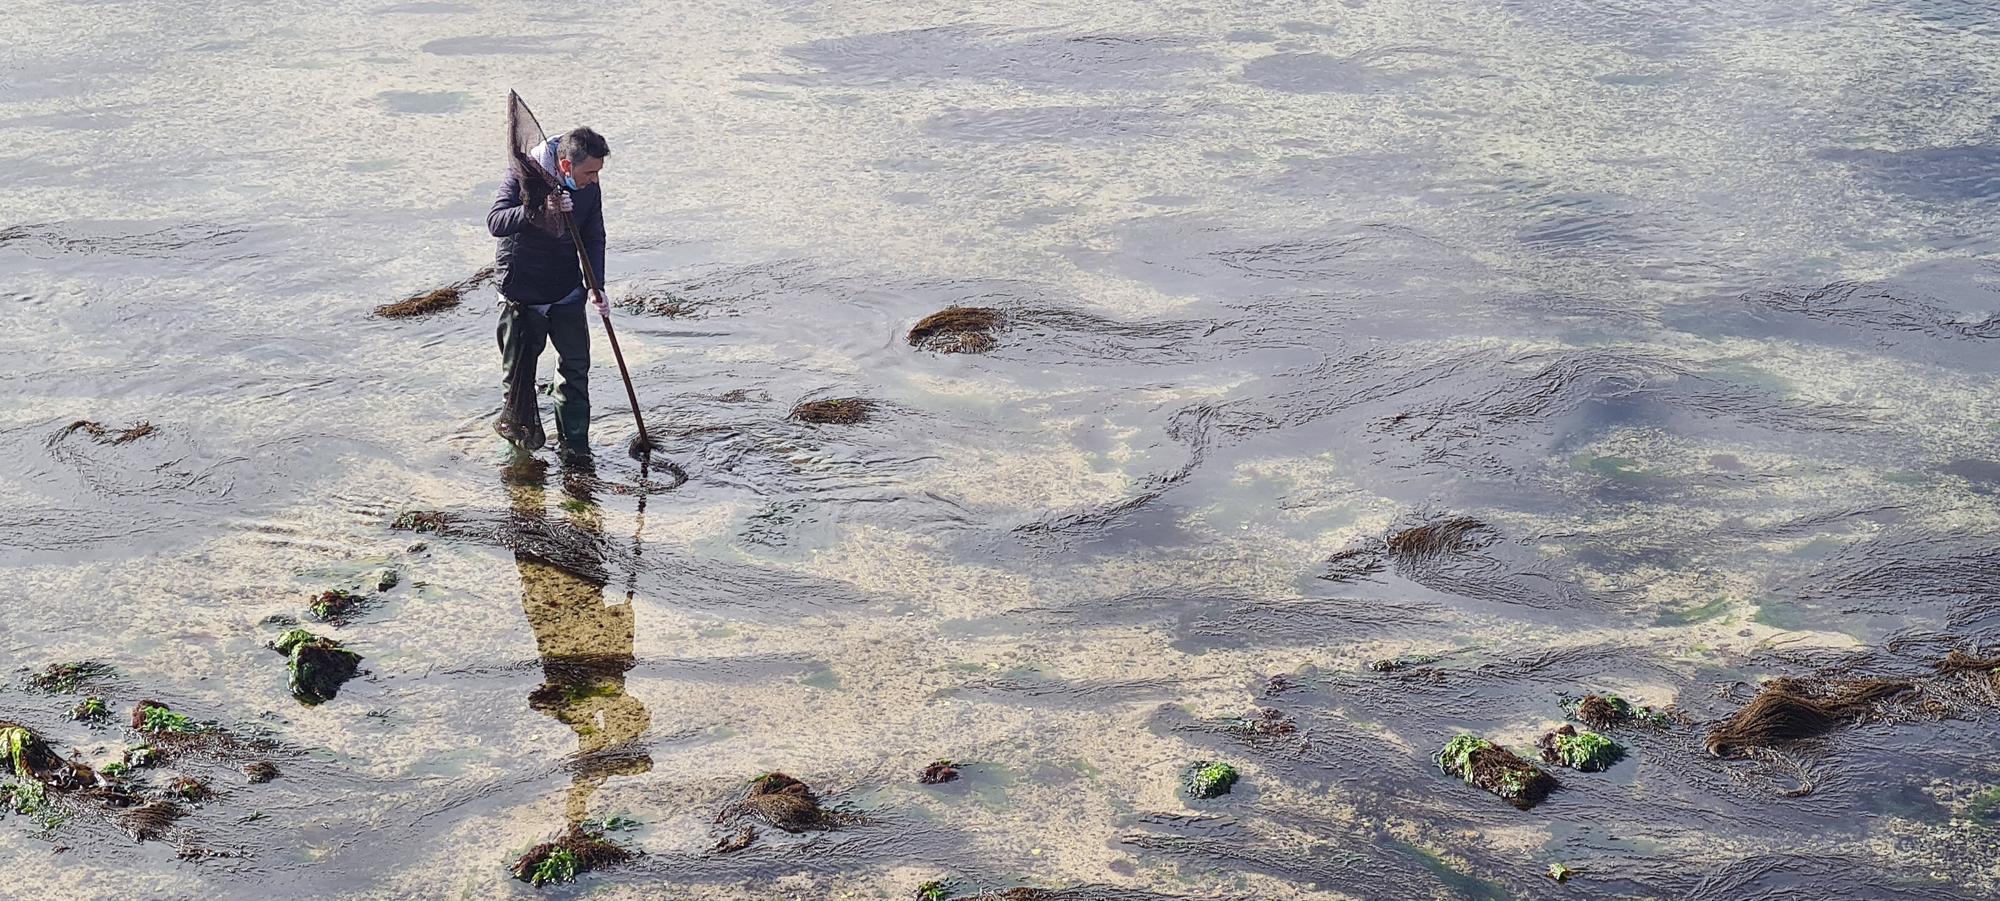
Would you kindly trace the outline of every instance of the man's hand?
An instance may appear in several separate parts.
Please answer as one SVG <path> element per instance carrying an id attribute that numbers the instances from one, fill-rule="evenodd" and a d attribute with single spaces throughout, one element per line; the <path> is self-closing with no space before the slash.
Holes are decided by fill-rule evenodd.
<path id="1" fill-rule="evenodd" d="M 603 317 L 608 318 L 610 310 L 606 296 L 601 290 L 591 290 L 588 295 L 591 303 L 599 314 Z"/>

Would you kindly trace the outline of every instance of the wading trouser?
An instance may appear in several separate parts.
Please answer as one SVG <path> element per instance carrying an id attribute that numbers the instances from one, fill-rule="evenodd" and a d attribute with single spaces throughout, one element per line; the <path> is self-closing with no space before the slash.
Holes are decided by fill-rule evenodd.
<path id="1" fill-rule="evenodd" d="M 536 393 L 538 360 L 546 345 L 553 342 L 558 356 L 558 391 L 554 406 L 558 435 L 563 450 L 588 454 L 590 344 L 585 303 L 575 302 L 553 305 L 545 315 L 531 307 L 510 301 L 503 303 L 497 334 L 502 360 L 506 417 L 517 423 L 539 422 Z"/>

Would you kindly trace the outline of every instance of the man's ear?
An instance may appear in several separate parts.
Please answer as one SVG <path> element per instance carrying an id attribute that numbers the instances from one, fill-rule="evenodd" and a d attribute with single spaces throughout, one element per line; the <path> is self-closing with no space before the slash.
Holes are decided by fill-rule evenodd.
<path id="1" fill-rule="evenodd" d="M 559 174 L 565 175 L 569 175 L 573 167 L 572 162 L 566 158 L 562 158 L 557 161 Z"/>

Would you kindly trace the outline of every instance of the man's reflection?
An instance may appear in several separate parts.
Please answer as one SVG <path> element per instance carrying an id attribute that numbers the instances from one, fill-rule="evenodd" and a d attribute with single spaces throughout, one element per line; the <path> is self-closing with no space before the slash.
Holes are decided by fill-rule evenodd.
<path id="1" fill-rule="evenodd" d="M 587 476 L 566 480 L 563 520 L 551 523 L 545 509 L 546 463 L 523 455 L 503 469 L 513 515 L 515 558 L 522 587 L 523 610 L 533 631 L 544 670 L 544 683 L 529 694 L 529 706 L 562 722 L 577 734 L 579 749 L 566 802 L 566 820 L 573 825 L 585 820 L 589 796 L 611 776 L 640 774 L 651 770 L 652 760 L 635 742 L 650 727 L 650 714 L 643 704 L 625 692 L 625 674 L 634 664 L 634 617 L 630 603 L 607 604 L 603 589 L 607 583 L 601 513 L 589 491 Z"/>

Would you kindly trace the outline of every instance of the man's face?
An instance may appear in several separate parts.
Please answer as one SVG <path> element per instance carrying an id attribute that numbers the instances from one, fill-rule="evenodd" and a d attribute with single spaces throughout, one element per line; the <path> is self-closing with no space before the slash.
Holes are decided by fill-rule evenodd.
<path id="1" fill-rule="evenodd" d="M 567 159 L 558 160 L 559 171 L 574 180 L 577 188 L 586 188 L 598 182 L 605 160 L 597 157 L 588 157 L 580 163 L 573 163 Z"/>

